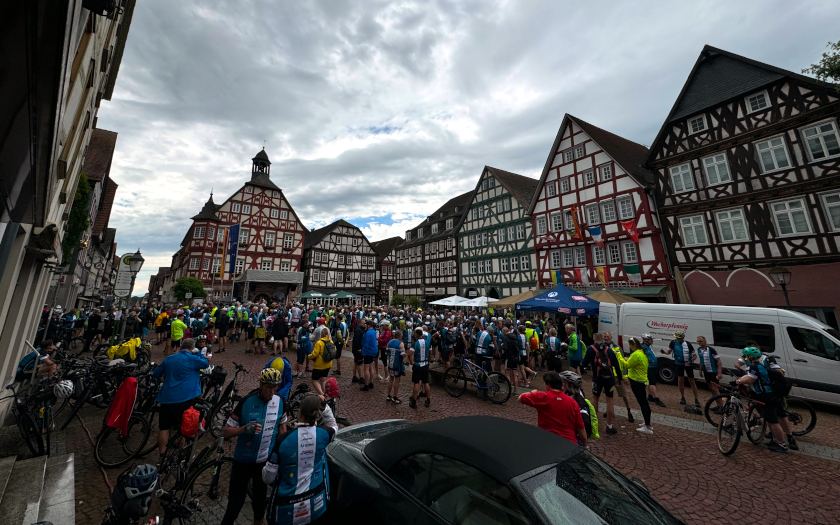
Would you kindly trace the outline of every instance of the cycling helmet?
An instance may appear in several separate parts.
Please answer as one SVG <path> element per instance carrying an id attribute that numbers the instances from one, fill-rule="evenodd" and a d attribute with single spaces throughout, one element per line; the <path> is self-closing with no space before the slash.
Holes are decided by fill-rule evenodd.
<path id="1" fill-rule="evenodd" d="M 156 489 L 159 476 L 156 466 L 149 464 L 138 465 L 123 473 L 121 476 L 126 496 L 131 499 L 147 494 L 151 493 Z"/>
<path id="2" fill-rule="evenodd" d="M 73 394 L 74 390 L 74 385 L 72 381 L 66 379 L 59 382 L 54 386 L 53 391 L 54 395 L 59 399 L 69 398 Z"/>
<path id="3" fill-rule="evenodd" d="M 316 319 L 316 324 L 324 324 L 326 323 L 325 318 L 321 317 L 320 317 Z"/>
<path id="4" fill-rule="evenodd" d="M 59 313 L 59 314 L 63 312 L 63 309 L 61 305 L 57 305 L 53 310 L 55 312 Z"/>
<path id="5" fill-rule="evenodd" d="M 261 372 L 259 380 L 260 384 L 266 384 L 277 385 L 281 384 L 282 380 L 282 375 L 281 371 L 274 368 L 266 368 Z"/>
<path id="6" fill-rule="evenodd" d="M 641 336 L 643 340 L 646 339 L 652 339 L 652 338 L 651 334 L 647 333 L 645 333 Z"/>
<path id="7" fill-rule="evenodd" d="M 407 328 L 411 328 L 413 327 L 413 323 L 410 321 L 406 321 L 406 326 Z"/>
<path id="8" fill-rule="evenodd" d="M 272 360 L 270 366 L 267 368 L 271 368 L 277 370 L 282 373 L 284 369 L 285 366 L 284 361 L 282 357 L 279 357 Z"/>
<path id="9" fill-rule="evenodd" d="M 679 331 L 675 331 L 674 336 L 676 338 L 684 338 L 685 336 L 685 332 L 681 330 L 677 330 Z"/>
<path id="10" fill-rule="evenodd" d="M 202 334 L 197 337 L 197 340 L 201 341 L 202 340 L 206 340 L 207 338 L 208 337 L 204 334 Z"/>
<path id="11" fill-rule="evenodd" d="M 560 374 L 560 378 L 565 382 L 567 382 L 579 388 L 581 387 L 582 381 L 581 376 L 574 372 L 566 370 Z"/>
<path id="12" fill-rule="evenodd" d="M 754 347 L 746 347 L 741 352 L 741 356 L 749 358 L 757 359 L 761 357 L 761 351 Z"/>

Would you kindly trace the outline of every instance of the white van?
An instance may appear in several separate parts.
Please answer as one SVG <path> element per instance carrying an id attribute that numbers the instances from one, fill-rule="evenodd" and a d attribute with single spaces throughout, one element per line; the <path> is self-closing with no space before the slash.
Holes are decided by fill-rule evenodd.
<path id="1" fill-rule="evenodd" d="M 653 349 L 658 358 L 659 381 L 676 383 L 675 365 L 670 355 L 663 355 L 659 350 L 667 349 L 675 331 L 685 331 L 687 341 L 696 347 L 696 336 L 705 336 L 708 344 L 716 349 L 725 368 L 732 369 L 748 339 L 756 341 L 764 353 L 778 356 L 777 360 L 795 385 L 790 395 L 814 401 L 840 406 L 840 332 L 805 314 L 781 309 L 727 306 L 639 303 L 627 303 L 620 305 L 600 303 L 598 331 L 610 331 L 626 353 L 628 337 L 650 333 L 654 340 Z"/>

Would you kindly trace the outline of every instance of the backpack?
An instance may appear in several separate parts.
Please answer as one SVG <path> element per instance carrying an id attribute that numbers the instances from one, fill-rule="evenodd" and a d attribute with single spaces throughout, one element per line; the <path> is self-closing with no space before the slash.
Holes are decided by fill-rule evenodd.
<path id="1" fill-rule="evenodd" d="M 790 380 L 781 372 L 777 369 L 771 368 L 767 359 L 764 364 L 768 374 L 771 388 L 773 393 L 783 396 L 788 396 L 793 386 Z"/>
<path id="2" fill-rule="evenodd" d="M 181 429 L 181 434 L 185 437 L 190 438 L 195 436 L 199 426 L 199 420 L 200 412 L 193 407 L 190 407 L 185 410 L 182 416 Z M 204 429 L 203 419 L 201 423 Z"/>
<path id="3" fill-rule="evenodd" d="M 593 345 L 592 347 L 595 352 L 594 363 L 595 369 L 595 373 L 598 377 L 609 378 L 613 377 L 613 372 L 611 363 L 609 359 L 609 355 L 606 349 L 599 350 Z"/>
<path id="4" fill-rule="evenodd" d="M 323 362 L 329 362 L 335 359 L 337 352 L 335 344 L 331 341 L 325 341 L 322 356 Z"/>
<path id="5" fill-rule="evenodd" d="M 530 338 L 529 342 L 530 350 L 534 351 L 539 349 L 539 342 L 536 336 L 537 335 L 535 335 Z"/>

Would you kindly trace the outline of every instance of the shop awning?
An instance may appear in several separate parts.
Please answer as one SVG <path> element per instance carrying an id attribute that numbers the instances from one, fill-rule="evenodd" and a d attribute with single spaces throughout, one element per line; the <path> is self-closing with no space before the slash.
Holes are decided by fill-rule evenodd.
<path id="1" fill-rule="evenodd" d="M 323 298 L 328 297 L 328 294 L 324 293 L 314 290 L 310 290 L 298 296 L 301 298 L 306 298 L 304 299 L 313 298 Z"/>
<path id="2" fill-rule="evenodd" d="M 361 298 L 361 296 L 343 290 L 329 295 L 330 298 L 345 299 L 357 299 Z"/>

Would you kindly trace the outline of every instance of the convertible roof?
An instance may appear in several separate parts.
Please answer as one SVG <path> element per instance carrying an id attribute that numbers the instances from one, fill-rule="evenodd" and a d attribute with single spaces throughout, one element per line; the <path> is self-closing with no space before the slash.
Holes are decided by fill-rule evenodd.
<path id="1" fill-rule="evenodd" d="M 486 416 L 464 416 L 443 419 L 412 425 L 375 439 L 365 447 L 364 452 L 372 462 L 387 473 L 394 464 L 407 457 L 419 453 L 434 453 L 457 459 L 471 465 L 504 482 L 538 467 L 559 462 L 578 451 L 579 446 L 553 433 L 516 421 Z"/>

